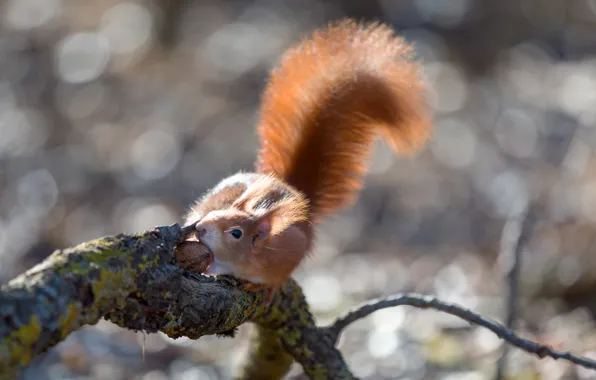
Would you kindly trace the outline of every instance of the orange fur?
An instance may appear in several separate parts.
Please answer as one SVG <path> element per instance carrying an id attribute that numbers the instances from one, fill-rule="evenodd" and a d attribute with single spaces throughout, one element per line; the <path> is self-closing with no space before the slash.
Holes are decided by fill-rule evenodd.
<path id="1" fill-rule="evenodd" d="M 380 24 L 359 25 L 349 19 L 319 31 L 288 51 L 272 75 L 263 95 L 260 121 L 257 128 L 261 145 L 256 164 L 258 173 L 239 173 L 223 180 L 196 203 L 187 217 L 187 223 L 196 223 L 197 238 L 212 251 L 214 259 L 207 273 L 230 274 L 248 282 L 243 288 L 247 290 L 272 289 L 266 301 L 270 301 L 276 289 L 283 285 L 311 249 L 315 225 L 320 219 L 352 203 L 361 187 L 374 140 L 379 134 L 384 135 L 396 152 L 412 153 L 424 144 L 431 132 L 431 121 L 424 97 L 425 88 L 421 82 L 419 65 L 411 60 L 412 49 L 388 27 Z"/>
<path id="2" fill-rule="evenodd" d="M 187 224 L 196 223 L 196 238 L 206 245 L 213 254 L 214 259 L 206 273 L 230 274 L 258 285 L 245 287 L 247 289 L 278 288 L 288 279 L 310 249 L 312 238 L 312 231 L 308 218 L 308 203 L 302 194 L 279 179 L 267 175 L 251 173 L 240 173 L 223 180 L 197 202 L 187 216 Z M 239 237 L 234 237 L 231 233 L 233 229 L 239 229 L 243 234 Z"/>
<path id="3" fill-rule="evenodd" d="M 274 70 L 263 94 L 260 121 L 257 128 L 261 145 L 256 166 L 259 172 L 275 175 L 305 194 L 310 204 L 311 221 L 328 215 L 352 203 L 361 189 L 374 139 L 379 134 L 383 134 L 396 152 L 412 153 L 425 143 L 431 132 L 430 112 L 424 99 L 425 88 L 420 78 L 421 66 L 412 60 L 412 48 L 389 27 L 378 23 L 362 25 L 350 20 L 345 20 L 316 33 L 285 53 L 278 68 Z"/>
<path id="4" fill-rule="evenodd" d="M 263 176 L 255 180 L 247 190 L 234 202 L 233 206 L 245 210 L 249 210 L 257 216 L 263 216 L 267 213 L 273 220 L 271 235 L 277 235 L 293 224 L 308 220 L 308 202 L 302 194 L 278 179 L 272 176 Z"/>

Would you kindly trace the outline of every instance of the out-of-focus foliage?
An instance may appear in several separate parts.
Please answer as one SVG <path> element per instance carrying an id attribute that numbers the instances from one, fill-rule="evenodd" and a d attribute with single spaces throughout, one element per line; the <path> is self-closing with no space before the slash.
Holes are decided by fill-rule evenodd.
<path id="1" fill-rule="evenodd" d="M 517 218 L 532 203 L 540 213 L 539 222 L 524 253 L 522 276 L 525 321 L 519 327 L 527 336 L 588 355 L 596 338 L 591 313 L 596 262 L 593 238 L 596 228 L 596 161 L 594 156 L 596 115 L 596 1 L 538 0 L 217 1 L 3 0 L 0 7 L 0 283 L 41 261 L 53 250 L 106 234 L 137 231 L 178 221 L 189 203 L 221 178 L 241 169 L 251 169 L 257 142 L 254 132 L 259 98 L 268 71 L 285 48 L 316 27 L 345 16 L 390 22 L 415 44 L 434 94 L 430 99 L 436 112 L 436 134 L 426 150 L 412 159 L 394 159 L 388 148 L 379 143 L 360 202 L 323 226 L 315 253 L 297 274 L 322 324 L 355 303 L 374 296 L 409 290 L 431 293 L 496 318 L 503 318 L 503 275 L 518 228 Z M 500 343 L 490 334 L 438 313 L 401 308 L 379 312 L 349 328 L 340 345 L 355 374 L 368 379 L 485 379 L 493 370 Z M 225 379 L 242 353 L 246 327 L 235 340 L 207 337 L 194 341 L 125 332 L 106 322 L 76 333 L 31 366 L 24 379 Z M 596 378 L 592 374 L 555 361 L 538 361 L 515 350 L 508 373 L 516 379 Z M 168 46 L 159 43 L 164 24 L 168 29 Z"/>

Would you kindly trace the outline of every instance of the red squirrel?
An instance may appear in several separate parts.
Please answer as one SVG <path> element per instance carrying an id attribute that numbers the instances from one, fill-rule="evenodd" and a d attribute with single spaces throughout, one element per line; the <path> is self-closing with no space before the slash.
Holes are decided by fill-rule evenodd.
<path id="1" fill-rule="evenodd" d="M 429 107 L 425 99 L 426 89 L 421 77 L 421 65 L 412 59 L 413 49 L 388 26 L 378 23 L 361 24 L 348 19 L 330 25 L 286 51 L 277 67 L 272 72 L 263 94 L 257 130 L 260 146 L 257 153 L 256 173 L 238 173 L 223 180 L 196 202 L 186 217 L 186 224 L 196 223 L 196 238 L 209 248 L 215 258 L 205 273 L 232 276 L 244 282 L 244 289 L 250 291 L 269 290 L 266 302 L 270 301 L 275 291 L 285 283 L 312 248 L 316 226 L 322 219 L 352 204 L 362 187 L 374 141 L 378 135 L 384 136 L 396 153 L 413 153 L 423 146 L 430 136 L 432 125 Z"/>

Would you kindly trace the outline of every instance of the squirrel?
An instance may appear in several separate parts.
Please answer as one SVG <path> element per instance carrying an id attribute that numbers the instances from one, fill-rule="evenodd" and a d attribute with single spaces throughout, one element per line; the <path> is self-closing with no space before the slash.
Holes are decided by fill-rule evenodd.
<path id="1" fill-rule="evenodd" d="M 256 129 L 260 145 L 254 173 L 240 172 L 224 179 L 193 204 L 185 219 L 187 224 L 195 223 L 194 237 L 211 251 L 214 259 L 204 274 L 229 275 L 241 281 L 245 291 L 268 290 L 264 302 L 270 302 L 274 294 L 290 277 L 312 248 L 316 226 L 324 218 L 352 204 L 362 187 L 374 141 L 379 135 L 384 136 L 395 152 L 410 155 L 422 148 L 431 135 L 432 125 L 429 107 L 425 98 L 427 89 L 423 81 L 421 65 L 413 59 L 413 48 L 389 26 L 381 23 L 359 23 L 350 19 L 345 19 L 318 30 L 285 52 L 278 65 L 271 73 L 262 95 L 259 119 Z"/>

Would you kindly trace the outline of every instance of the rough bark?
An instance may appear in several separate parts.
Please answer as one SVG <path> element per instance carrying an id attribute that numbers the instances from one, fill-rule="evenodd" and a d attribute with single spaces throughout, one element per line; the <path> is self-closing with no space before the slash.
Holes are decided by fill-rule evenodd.
<path id="1" fill-rule="evenodd" d="M 68 249 L 56 251 L 43 262 L 0 288 L 0 365 L 2 377 L 11 378 L 34 358 L 67 337 L 72 332 L 85 325 L 97 323 L 102 316 L 124 328 L 149 332 L 161 331 L 173 338 L 185 336 L 195 340 L 209 334 L 231 335 L 236 327 L 250 320 L 272 334 L 255 347 L 257 354 L 248 356 L 252 360 L 262 360 L 260 353 L 271 351 L 277 347 L 284 347 L 290 356 L 303 365 L 305 373 L 312 378 L 353 378 L 330 336 L 326 338 L 319 333 L 300 288 L 294 281 L 290 281 L 274 298 L 269 306 L 262 305 L 263 293 L 246 293 L 238 288 L 238 283 L 232 278 L 215 279 L 190 272 L 176 265 L 174 247 L 185 234 L 178 224 L 135 235 L 120 235 L 98 239 Z M 291 362 L 288 356 L 280 354 L 283 362 L 265 359 L 258 367 L 249 361 L 244 367 L 247 371 L 239 378 L 253 378 L 261 368 L 261 378 L 275 378 L 289 369 Z"/>
<path id="2" fill-rule="evenodd" d="M 247 293 L 239 289 L 239 282 L 229 277 L 211 278 L 188 271 L 203 268 L 202 260 L 209 257 L 209 253 L 192 246 L 176 246 L 191 229 L 175 225 L 136 235 L 120 235 L 98 239 L 68 249 L 56 251 L 43 262 L 0 288 L 0 379 L 11 379 L 35 357 L 66 338 L 70 333 L 87 324 L 96 324 L 102 316 L 124 328 L 149 332 L 161 331 L 173 338 L 185 336 L 194 339 L 211 334 L 231 336 L 236 328 L 247 321 L 258 325 L 252 338 L 252 347 L 237 379 L 278 379 L 287 373 L 294 359 L 301 364 L 306 375 L 313 379 L 354 379 L 335 344 L 344 328 L 353 322 L 383 308 L 404 305 L 435 309 L 458 317 L 488 329 L 509 343 L 541 358 L 563 359 L 590 369 L 596 369 L 595 361 L 521 338 L 504 326 L 460 306 L 417 295 L 404 295 L 372 301 L 349 312 L 329 327 L 317 327 L 298 284 L 292 279 L 275 295 L 270 305 L 263 304 L 264 292 Z"/>

